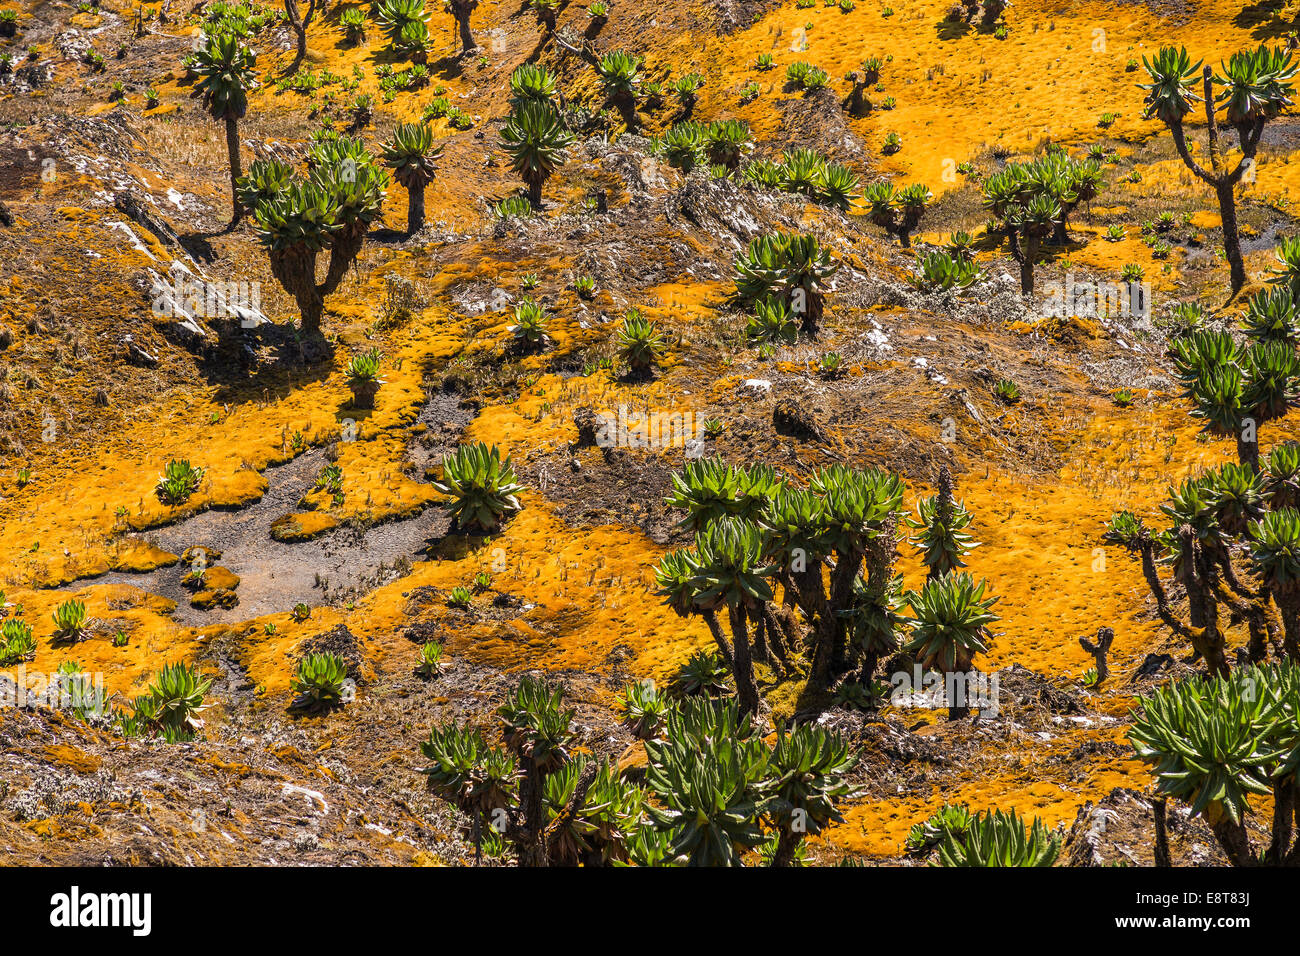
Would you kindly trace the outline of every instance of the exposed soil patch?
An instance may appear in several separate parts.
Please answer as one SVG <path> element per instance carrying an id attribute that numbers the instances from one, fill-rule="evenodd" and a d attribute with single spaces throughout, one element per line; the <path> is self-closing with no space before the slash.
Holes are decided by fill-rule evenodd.
<path id="1" fill-rule="evenodd" d="M 299 501 L 315 487 L 320 470 L 330 461 L 327 448 L 304 452 L 285 465 L 266 469 L 267 491 L 259 501 L 237 511 L 211 510 L 137 537 L 178 555 L 196 546 L 220 553 L 222 565 L 238 573 L 237 605 L 194 609 L 183 579 L 193 565 L 188 563 L 143 574 L 114 573 L 95 579 L 96 583 L 126 583 L 177 601 L 176 621 L 190 625 L 235 621 L 283 611 L 300 602 L 310 605 L 353 599 L 398 576 L 445 534 L 450 521 L 437 509 L 371 526 L 346 526 L 306 541 L 283 542 L 272 539 L 271 525 L 283 516 L 299 511 Z M 422 480 L 427 466 L 452 448 L 473 413 L 454 392 L 436 391 L 421 411 L 408 454 L 410 476 Z"/>

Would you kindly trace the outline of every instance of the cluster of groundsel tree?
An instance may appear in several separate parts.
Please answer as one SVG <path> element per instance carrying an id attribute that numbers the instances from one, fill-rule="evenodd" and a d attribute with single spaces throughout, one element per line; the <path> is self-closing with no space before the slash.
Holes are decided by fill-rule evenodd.
<path id="1" fill-rule="evenodd" d="M 1129 736 L 1139 756 L 1153 766 L 1159 795 L 1184 802 L 1210 826 L 1230 863 L 1235 866 L 1270 865 L 1300 866 L 1300 806 L 1297 802 L 1297 785 L 1300 781 L 1300 668 L 1293 657 L 1282 663 L 1234 668 L 1229 674 L 1207 678 L 1196 676 L 1165 684 L 1140 700 Z M 1257 847 L 1246 825 L 1251 799 L 1270 795 L 1274 806 L 1269 844 Z M 1157 833 L 1157 847 L 1168 846 L 1162 832 Z M 1163 822 L 1163 802 L 1156 816 L 1158 828 Z"/>
<path id="2" fill-rule="evenodd" d="M 1137 556 L 1161 622 L 1193 648 L 1191 660 L 1204 662 L 1205 674 L 1167 683 L 1139 700 L 1129 736 L 1139 756 L 1152 765 L 1157 781 L 1157 856 L 1170 863 L 1163 828 L 1165 800 L 1183 801 L 1209 825 L 1231 864 L 1300 865 L 1296 791 L 1300 752 L 1300 444 L 1285 441 L 1260 455 L 1259 426 L 1283 417 L 1300 402 L 1300 318 L 1295 297 L 1300 289 L 1300 242 L 1282 240 L 1270 288 L 1253 296 L 1242 311 L 1240 333 L 1203 327 L 1204 311 L 1188 303 L 1175 310 L 1179 323 L 1169 349 L 1191 415 L 1208 436 L 1234 438 L 1238 458 L 1169 488 L 1162 528 L 1150 528 L 1144 518 L 1126 509 L 1111 517 L 1103 537 Z M 1256 846 L 1246 825 L 1251 799 L 1266 795 L 1274 801 L 1269 845 Z M 1188 77 L 1193 71 L 1182 55 L 1166 50 L 1147 68 Z M 1233 620 L 1246 623 L 1247 644 L 1230 656 L 1226 629 Z M 1227 72 L 1240 80 L 1245 61 L 1233 59 Z M 1253 62 L 1283 64 L 1265 53 L 1252 54 Z M 1275 79 L 1261 82 L 1262 97 L 1277 89 Z M 1185 593 L 1186 616 L 1178 607 Z"/>
<path id="3" fill-rule="evenodd" d="M 279 160 L 257 160 L 237 183 L 238 194 L 252 209 L 259 240 L 268 252 L 272 274 L 297 303 L 304 333 L 319 330 L 325 297 L 339 286 L 361 249 L 368 230 L 380 216 L 389 181 L 387 172 L 378 166 L 361 140 L 328 133 L 317 136 L 308 156 L 306 176 Z M 322 251 L 329 255 L 324 281 L 317 282 L 317 260 Z"/>
<path id="4" fill-rule="evenodd" d="M 326 131 L 316 137 L 307 159 L 307 175 L 302 175 L 280 160 L 257 160 L 242 174 L 237 123 L 247 112 L 247 93 L 256 86 L 255 55 L 234 33 L 219 32 L 207 38 L 193 59 L 198 80 L 194 89 L 213 118 L 225 123 L 232 192 L 233 223 L 252 212 L 260 240 L 268 252 L 272 273 L 297 303 L 304 332 L 318 331 L 325 297 L 335 290 L 358 255 L 370 226 L 380 217 L 390 179 L 361 141 Z M 433 142 L 431 130 L 423 124 L 399 124 L 379 156 L 408 194 L 407 233 L 416 233 L 424 223 L 424 195 L 443 149 Z M 317 257 L 328 250 L 329 258 L 324 281 L 317 282 Z"/>
<path id="5" fill-rule="evenodd" d="M 305 176 L 281 160 L 256 160 L 236 182 L 236 207 L 251 209 L 260 241 L 268 252 L 272 274 L 296 301 L 304 333 L 319 330 L 325 297 L 336 289 L 359 254 L 370 227 L 380 218 L 389 183 L 388 175 L 361 140 L 326 131 L 317 136 L 308 156 Z M 408 233 L 417 232 L 424 223 L 424 190 L 434 175 L 434 162 L 442 150 L 433 144 L 428 128 L 420 124 L 400 124 L 382 149 L 381 158 L 408 192 Z M 329 256 L 324 280 L 317 282 L 318 256 L 327 252 Z"/>
<path id="6" fill-rule="evenodd" d="M 760 314 L 773 308 L 801 319 L 800 331 L 813 337 L 819 332 L 828 282 L 840 268 L 812 234 L 771 233 L 756 237 L 737 258 L 734 300 L 738 303 L 756 308 Z"/>
<path id="7" fill-rule="evenodd" d="M 779 677 L 795 678 L 806 669 L 809 690 L 828 691 L 837 680 L 871 690 L 878 663 L 902 649 L 924 667 L 948 674 L 969 672 L 975 656 L 987 650 L 996 598 L 987 595 L 987 584 L 957 570 L 971 547 L 969 513 L 952 498 L 949 478 L 943 472 L 938 495 L 919 502 L 912 540 L 930 570 L 923 589 L 904 592 L 902 577 L 894 570 L 903 492 L 902 480 L 888 471 L 832 465 L 812 473 L 806 488 L 762 465 L 735 468 L 719 459 L 701 459 L 674 476 L 669 505 L 686 511 L 681 526 L 696 533 L 694 546 L 665 554 L 654 572 L 661 594 L 677 614 L 702 616 L 733 678 L 742 712 L 756 713 L 760 707 L 753 663 L 761 660 Z M 964 702 L 949 701 L 951 718 L 965 714 Z M 718 617 L 725 614 L 727 632 Z"/>
<path id="8" fill-rule="evenodd" d="M 1091 201 L 1102 189 L 1101 165 L 1094 159 L 1077 160 L 1070 158 L 1061 147 L 1053 145 L 1040 157 L 1029 163 L 1013 163 L 988 177 L 984 184 L 983 204 L 999 223 L 1009 242 L 1012 254 L 1020 266 L 1022 294 L 1032 294 L 1034 290 L 1034 267 L 1040 256 L 1042 242 L 1051 237 L 1056 244 L 1063 245 L 1069 241 L 1067 226 L 1069 215 L 1081 204 Z"/>
<path id="9" fill-rule="evenodd" d="M 241 175 L 241 163 L 239 149 L 238 122 L 247 113 L 247 92 L 256 86 L 256 55 L 232 33 L 218 33 L 206 38 L 205 43 L 195 52 L 193 69 L 198 77 L 194 92 L 202 98 L 203 105 L 213 119 L 224 123 L 232 192 L 232 224 L 240 219 L 245 211 L 239 200 L 238 181 Z"/>
<path id="10" fill-rule="evenodd" d="M 1162 622 L 1189 642 L 1212 676 L 1226 676 L 1230 670 L 1220 610 L 1247 622 L 1250 638 L 1246 654 L 1255 665 L 1265 662 L 1271 650 L 1295 661 L 1300 655 L 1300 605 L 1296 583 L 1300 574 L 1300 444 L 1282 442 L 1261 458 L 1259 451 L 1259 427 L 1284 416 L 1300 402 L 1300 327 L 1295 296 L 1300 274 L 1288 261 L 1293 243 L 1282 243 L 1274 288 L 1250 299 L 1243 316 L 1243 342 L 1229 331 L 1193 327 L 1173 339 L 1170 347 L 1175 371 L 1193 415 L 1207 435 L 1234 438 L 1238 459 L 1169 488 L 1169 501 L 1161 507 L 1168 526 L 1153 531 L 1139 515 L 1125 510 L 1112 517 L 1104 536 L 1138 556 Z M 1176 614 L 1158 565 L 1168 565 L 1174 581 L 1187 593 L 1188 619 Z"/>
<path id="11" fill-rule="evenodd" d="M 641 720 L 637 732 L 645 742 L 645 771 L 623 773 L 610 761 L 593 759 L 575 752 L 574 710 L 565 706 L 561 688 L 539 678 L 525 677 L 497 710 L 498 726 L 491 732 L 451 723 L 435 727 L 421 747 L 429 789 L 470 817 L 470 832 L 480 858 L 485 848 L 512 855 L 520 866 L 730 866 L 754 863 L 788 867 L 803 858 L 805 838 L 842 819 L 838 806 L 855 791 L 846 778 L 858 761 L 846 742 L 834 733 L 807 724 L 779 731 L 769 743 L 733 700 L 696 696 L 662 705 L 655 721 Z M 659 699 L 654 689 L 642 684 L 642 699 Z"/>

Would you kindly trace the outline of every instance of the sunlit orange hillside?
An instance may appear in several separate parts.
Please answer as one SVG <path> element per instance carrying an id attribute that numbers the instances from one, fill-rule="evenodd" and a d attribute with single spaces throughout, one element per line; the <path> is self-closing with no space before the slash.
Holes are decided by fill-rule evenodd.
<path id="1" fill-rule="evenodd" d="M 1300 304 L 1296 3 L 865 0 L 220 2 L 0 2 L 0 863 L 37 864 L 613 865 L 1227 865 L 1300 859 L 1293 834 L 1300 644 Z M 1234 758 L 1214 750 L 1195 714 L 1212 712 L 1250 741 Z M 1011 833 L 1024 858 L 987 857 Z M 1242 710 L 1247 684 L 1269 707 Z"/>

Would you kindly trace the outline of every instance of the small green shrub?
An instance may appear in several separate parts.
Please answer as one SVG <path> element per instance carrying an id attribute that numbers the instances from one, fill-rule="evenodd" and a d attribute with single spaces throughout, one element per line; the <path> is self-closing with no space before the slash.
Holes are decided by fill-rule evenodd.
<path id="1" fill-rule="evenodd" d="M 296 696 L 291 705 L 291 709 L 315 712 L 336 707 L 343 703 L 344 684 L 347 678 L 345 662 L 337 654 L 328 653 L 309 653 L 300 660 L 289 684 Z"/>
<path id="2" fill-rule="evenodd" d="M 443 478 L 434 484 L 436 489 L 451 498 L 446 505 L 452 515 L 453 528 L 463 531 L 494 534 L 509 517 L 523 509 L 516 495 L 524 489 L 517 481 L 510 459 L 501 460 L 498 448 L 479 443 L 459 446 L 454 454 L 443 457 Z"/>
<path id="3" fill-rule="evenodd" d="M 682 698 L 702 696 L 715 697 L 728 693 L 731 673 L 726 664 L 714 653 L 698 651 L 691 654 L 679 669 L 669 686 L 669 690 L 675 697 Z"/>
<path id="4" fill-rule="evenodd" d="M 1019 386 L 1014 382 L 1008 379 L 1002 378 L 993 386 L 993 394 L 1000 400 L 1007 404 L 1013 404 L 1019 401 L 1021 394 Z"/>
<path id="5" fill-rule="evenodd" d="M 946 867 L 1051 867 L 1060 853 L 1061 835 L 1052 833 L 1036 816 L 1028 826 L 1014 811 L 995 810 L 990 813 L 978 813 L 971 820 L 965 834 L 958 836 L 946 830 L 939 846 L 940 864 Z"/>
<path id="6" fill-rule="evenodd" d="M 52 614 L 55 627 L 55 639 L 73 641 L 80 640 L 84 635 L 85 625 L 87 617 L 87 608 L 83 602 L 74 599 L 70 599 L 58 605 Z"/>
<path id="7" fill-rule="evenodd" d="M 523 297 L 515 307 L 515 322 L 507 328 L 512 336 L 515 347 L 522 351 L 529 352 L 544 348 L 551 342 L 547 333 L 548 319 L 545 307 L 530 297 Z"/>
<path id="8" fill-rule="evenodd" d="M 7 619 L 0 627 L 0 666 L 8 666 L 25 660 L 34 654 L 36 647 L 31 626 L 21 619 L 16 617 Z"/>
<path id="9" fill-rule="evenodd" d="M 156 486 L 156 493 L 161 502 L 168 505 L 179 505 L 189 499 L 197 490 L 205 473 L 203 469 L 192 466 L 188 459 L 168 461 Z"/>
<path id="10" fill-rule="evenodd" d="M 419 661 L 415 672 L 421 677 L 430 678 L 436 677 L 445 668 L 446 663 L 443 659 L 444 646 L 436 641 L 428 641 L 421 646 Z"/>
<path id="11" fill-rule="evenodd" d="M 665 339 L 655 323 L 643 317 L 639 310 L 631 308 L 626 315 L 625 320 L 616 337 L 617 358 L 634 372 L 641 373 L 647 372 L 658 363 L 666 349 Z"/>
<path id="12" fill-rule="evenodd" d="M 670 705 L 668 699 L 659 693 L 652 681 L 646 680 L 628 684 L 618 702 L 622 710 L 624 720 L 635 737 L 642 740 L 655 738 L 660 734 L 664 727 Z"/>

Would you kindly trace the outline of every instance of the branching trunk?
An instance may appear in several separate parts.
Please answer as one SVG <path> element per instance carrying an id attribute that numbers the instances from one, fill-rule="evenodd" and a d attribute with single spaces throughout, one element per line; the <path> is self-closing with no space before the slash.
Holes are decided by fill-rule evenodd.
<path id="1" fill-rule="evenodd" d="M 1114 637 L 1114 629 L 1107 627 L 1101 627 L 1097 632 L 1095 641 L 1091 641 L 1086 637 L 1080 637 L 1079 642 L 1082 648 L 1094 657 L 1097 674 L 1097 680 L 1094 687 L 1099 690 L 1109 676 L 1108 656 Z"/>
<path id="2" fill-rule="evenodd" d="M 333 236 L 330 252 L 330 257 L 326 277 L 320 288 L 321 295 L 327 295 L 335 291 L 346 276 L 348 269 L 355 261 L 361 249 L 367 229 L 365 225 L 355 222 L 341 230 Z"/>
<path id="3" fill-rule="evenodd" d="M 1139 545 L 1141 564 L 1144 577 L 1156 602 L 1158 615 L 1164 624 L 1185 640 L 1191 640 L 1191 632 L 1188 625 L 1177 619 L 1169 606 L 1167 595 L 1157 573 L 1154 555 L 1154 543 L 1148 540 Z"/>
<path id="4" fill-rule="evenodd" d="M 764 602 L 762 609 L 763 619 L 766 625 L 766 632 L 769 646 L 774 656 L 780 663 L 784 672 L 788 674 L 793 670 L 789 658 L 784 633 L 784 627 L 777 619 L 770 605 Z"/>
<path id="5" fill-rule="evenodd" d="M 1218 125 L 1214 113 L 1214 98 L 1211 67 L 1203 67 L 1203 89 L 1211 170 L 1206 170 L 1191 157 L 1181 120 L 1168 124 L 1177 151 L 1184 164 L 1195 175 L 1214 189 L 1220 210 L 1223 231 L 1225 257 L 1229 263 L 1231 288 L 1234 295 L 1244 286 L 1247 280 L 1240 243 L 1235 204 L 1234 188 L 1248 167 L 1253 165 L 1264 123 L 1262 119 L 1237 130 L 1243 155 L 1242 159 L 1230 173 L 1223 168 L 1220 151 Z"/>
<path id="6" fill-rule="evenodd" d="M 285 74 L 292 74 L 297 70 L 306 55 L 307 47 L 307 30 L 317 9 L 317 0 L 309 0 L 305 16 L 300 16 L 297 0 L 284 0 L 286 15 L 289 25 L 295 36 L 296 47 L 294 59 Z"/>

